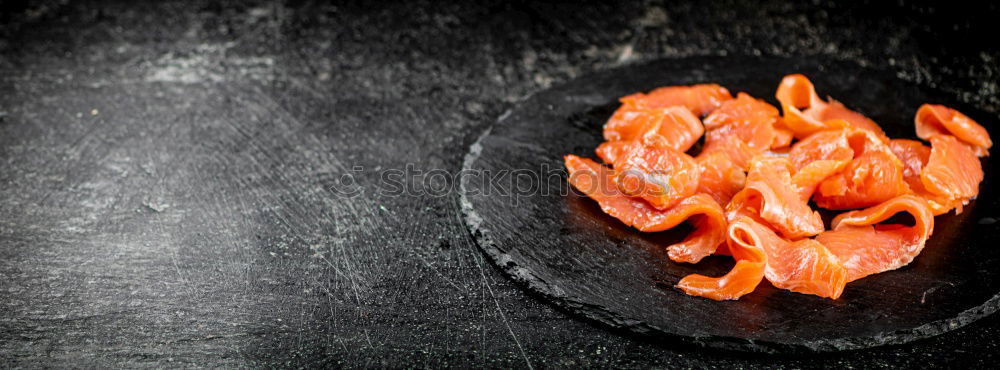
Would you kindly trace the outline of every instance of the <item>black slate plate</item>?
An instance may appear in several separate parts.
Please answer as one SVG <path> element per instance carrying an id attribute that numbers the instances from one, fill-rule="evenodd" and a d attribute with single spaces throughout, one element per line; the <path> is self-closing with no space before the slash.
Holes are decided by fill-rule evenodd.
<path id="1" fill-rule="evenodd" d="M 963 214 L 938 216 L 934 234 L 921 255 L 909 266 L 851 283 L 838 301 L 779 290 L 764 283 L 753 293 L 735 302 L 719 302 L 688 296 L 673 287 L 681 277 L 695 272 L 717 276 L 729 270 L 732 260 L 714 256 L 694 266 L 669 262 L 663 246 L 681 240 L 687 229 L 644 235 L 603 214 L 594 202 L 572 191 L 566 182 L 561 156 L 569 153 L 594 158 L 593 149 L 601 142 L 601 126 L 617 106 L 616 97 L 661 86 L 714 82 L 774 102 L 772 95 L 783 74 L 804 73 L 814 81 L 820 94 L 832 96 L 879 122 L 891 137 L 914 138 L 912 118 L 920 103 L 937 102 L 958 108 L 987 127 L 997 127 L 997 117 L 957 102 L 956 97 L 898 79 L 893 73 L 866 69 L 850 62 L 817 60 L 706 57 L 658 61 L 599 72 L 535 94 L 520 103 L 473 144 L 465 160 L 461 199 L 467 225 L 486 254 L 513 279 L 565 310 L 616 328 L 671 343 L 679 341 L 721 348 L 755 351 L 832 351 L 906 342 L 953 330 L 994 312 L 1000 301 L 1000 232 L 996 161 L 984 159 L 986 175 L 979 199 L 971 203 Z"/>

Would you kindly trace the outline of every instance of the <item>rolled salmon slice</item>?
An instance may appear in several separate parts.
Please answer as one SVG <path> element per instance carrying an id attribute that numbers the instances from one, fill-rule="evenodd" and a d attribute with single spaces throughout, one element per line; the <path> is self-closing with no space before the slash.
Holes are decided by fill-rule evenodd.
<path id="1" fill-rule="evenodd" d="M 888 140 L 883 131 L 875 122 L 861 114 L 848 109 L 842 104 L 832 99 L 828 102 L 819 98 L 811 81 L 802 74 L 793 74 L 782 78 L 775 96 L 782 105 L 784 125 L 799 139 L 803 139 L 816 132 L 839 127 L 834 121 L 846 123 L 850 127 L 871 131 L 884 141 Z"/>
<path id="2" fill-rule="evenodd" d="M 725 88 L 716 84 L 699 84 L 701 85 L 663 87 L 655 89 L 647 94 L 638 93 L 629 95 L 619 100 L 625 105 L 629 105 L 639 108 L 664 108 L 674 106 L 684 106 L 697 116 L 704 116 L 716 109 L 725 101 L 732 99 L 730 92 Z"/>
<path id="3" fill-rule="evenodd" d="M 672 261 L 682 263 L 696 263 L 715 252 L 718 246 L 725 242 L 725 234 L 728 224 L 722 207 L 706 194 L 697 194 L 683 200 L 668 211 L 668 218 L 675 222 L 671 228 L 685 221 L 689 221 L 693 225 L 694 229 L 682 242 L 667 246 L 668 256 Z"/>
<path id="4" fill-rule="evenodd" d="M 727 224 L 723 209 L 707 194 L 698 194 L 684 199 L 668 210 L 658 210 L 640 198 L 630 197 L 619 191 L 612 170 L 593 161 L 568 154 L 564 159 L 569 173 L 569 181 L 572 186 L 598 203 L 601 207 L 602 211 L 627 225 L 645 232 L 654 232 L 668 230 L 686 221 L 690 221 L 696 229 L 681 242 L 667 247 L 669 257 L 674 261 L 695 263 L 714 252 L 718 246 L 724 242 Z"/>
<path id="5" fill-rule="evenodd" d="M 605 124 L 603 130 L 603 138 L 608 141 L 633 140 L 640 137 L 646 132 L 650 130 L 654 130 L 659 123 L 665 113 L 664 109 L 639 109 L 632 106 L 622 105 L 614 113 Z"/>
<path id="6" fill-rule="evenodd" d="M 800 197 L 799 192 L 793 183 L 790 171 L 791 165 L 787 158 L 773 158 L 758 156 L 752 161 L 746 181 L 746 187 L 736 194 L 726 208 L 728 217 L 731 221 L 742 216 L 750 215 L 758 217 L 768 223 L 784 237 L 791 239 L 796 239 L 818 234 L 824 230 L 824 224 L 818 212 L 812 210 L 806 201 Z"/>
<path id="7" fill-rule="evenodd" d="M 648 145 L 662 147 L 666 147 L 680 151 L 686 151 L 700 139 L 704 132 L 704 128 L 702 122 L 686 108 L 679 106 L 649 109 L 640 109 L 624 105 L 605 123 L 603 134 L 605 139 L 609 141 L 620 141 L 639 140 Z"/>
<path id="8" fill-rule="evenodd" d="M 681 279 L 676 286 L 689 295 L 703 297 L 715 300 L 735 300 L 754 291 L 764 277 L 767 259 L 762 245 L 780 240 L 772 231 L 749 217 L 742 217 L 735 220 L 727 227 L 727 248 L 730 254 L 736 259 L 736 263 L 732 270 L 722 277 L 711 277 L 698 274 L 691 274 Z"/>
<path id="9" fill-rule="evenodd" d="M 848 272 L 847 282 L 856 280 L 869 275 L 899 268 L 908 264 L 920 253 L 933 230 L 934 222 L 933 215 L 927 204 L 922 198 L 912 195 L 904 195 L 892 199 L 874 207 L 842 214 L 834 219 L 831 230 L 821 233 L 816 239 L 837 256 Z M 880 223 L 901 212 L 909 213 L 915 221 L 913 226 Z"/>
<path id="10" fill-rule="evenodd" d="M 917 136 L 922 139 L 929 140 L 931 136 L 941 134 L 951 134 L 963 142 L 972 146 L 973 151 L 978 157 L 987 156 L 992 145 L 991 138 L 985 128 L 967 116 L 956 110 L 942 105 L 924 104 L 918 110 L 914 118 Z"/>
<path id="11" fill-rule="evenodd" d="M 776 287 L 800 293 L 816 295 L 835 299 L 840 296 L 846 283 L 847 272 L 836 256 L 815 240 L 807 239 L 791 242 L 779 236 L 768 226 L 750 217 L 741 217 L 731 223 L 728 229 L 728 249 L 737 261 L 735 266 L 728 274 L 717 278 L 694 274 L 687 276 L 680 281 L 677 286 L 688 294 L 718 300 L 727 300 L 736 299 L 753 291 L 764 276 Z"/>

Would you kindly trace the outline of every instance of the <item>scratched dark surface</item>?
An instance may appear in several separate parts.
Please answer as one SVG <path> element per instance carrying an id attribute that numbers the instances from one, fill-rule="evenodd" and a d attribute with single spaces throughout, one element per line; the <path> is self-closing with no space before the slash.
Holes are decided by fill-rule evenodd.
<path id="1" fill-rule="evenodd" d="M 491 366 L 495 367 L 644 366 L 712 367 L 937 366 L 963 361 L 983 366 L 996 363 L 1000 318 L 995 315 L 949 333 L 905 345 L 804 357 L 731 354 L 651 343 L 578 320 L 517 287 L 487 261 L 462 224 L 456 193 L 399 195 L 387 192 L 379 174 L 395 169 L 458 171 L 466 150 L 476 137 L 522 97 L 588 72 L 657 58 L 702 55 L 828 56 L 893 71 L 900 78 L 949 92 L 989 113 L 1000 111 L 1000 46 L 991 38 L 998 7 L 935 9 L 916 3 L 887 8 L 856 4 L 640 3 L 573 8 L 564 5 L 488 4 L 469 5 L 272 3 L 3 1 L 0 28 L 0 365 L 8 366 Z"/>

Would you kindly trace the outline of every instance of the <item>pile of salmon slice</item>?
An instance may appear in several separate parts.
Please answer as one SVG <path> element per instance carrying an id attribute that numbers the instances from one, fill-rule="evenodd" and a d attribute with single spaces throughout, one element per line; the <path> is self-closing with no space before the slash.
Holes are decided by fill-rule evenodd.
<path id="1" fill-rule="evenodd" d="M 665 231 L 687 221 L 694 229 L 682 242 L 665 247 L 672 261 L 693 264 L 712 254 L 732 256 L 737 263 L 721 278 L 693 274 L 682 278 L 676 286 L 688 294 L 718 300 L 733 300 L 752 292 L 765 279 L 778 288 L 837 300 L 851 281 L 907 265 L 919 254 L 933 231 L 934 217 L 953 210 L 957 213 L 977 195 L 984 176 L 979 158 L 987 155 L 992 143 L 987 130 L 964 114 L 942 105 L 925 104 L 918 109 L 914 119 L 917 137 L 924 141 L 888 138 L 876 122 L 832 99 L 821 99 L 805 75 L 789 75 L 782 80 L 775 94 L 781 109 L 741 92 L 734 97 L 726 88 L 714 84 L 668 87 L 622 97 L 622 104 L 603 127 L 604 142 L 595 150 L 602 163 L 572 155 L 564 157 L 571 185 L 598 203 L 605 213 L 642 232 Z M 829 230 L 813 206 L 842 212 L 833 219 Z M 690 152 L 704 136 L 704 141 L 697 156 Z"/>

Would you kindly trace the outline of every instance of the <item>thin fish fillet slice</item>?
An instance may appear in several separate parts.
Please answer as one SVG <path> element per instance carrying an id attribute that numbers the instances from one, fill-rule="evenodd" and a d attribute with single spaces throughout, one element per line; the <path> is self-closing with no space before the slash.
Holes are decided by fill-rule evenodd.
<path id="1" fill-rule="evenodd" d="M 782 107 L 784 124 L 793 134 L 798 139 L 802 139 L 816 132 L 828 129 L 827 125 L 815 118 L 816 114 L 828 105 L 818 96 L 812 83 L 804 75 L 796 74 L 784 77 L 779 85 L 776 96 Z"/>
<path id="2" fill-rule="evenodd" d="M 787 148 L 790 146 L 794 138 L 793 132 L 785 126 L 783 120 L 779 117 L 774 124 L 774 140 L 772 141 L 771 148 L 773 150 Z"/>
<path id="3" fill-rule="evenodd" d="M 796 239 L 818 234 L 824 230 L 824 225 L 818 212 L 812 210 L 806 201 L 801 198 L 792 180 L 790 172 L 791 164 L 786 158 L 773 158 L 758 156 L 752 161 L 745 188 L 736 194 L 726 208 L 728 218 L 732 221 L 740 216 L 749 215 L 758 216 L 772 226 L 785 238 Z"/>
<path id="4" fill-rule="evenodd" d="M 927 164 L 921 171 L 920 175 L 923 186 L 929 193 L 953 199 L 961 199 L 966 200 L 979 194 L 979 183 L 983 180 L 984 174 L 979 160 L 970 148 L 951 135 L 934 135 L 929 138 L 932 148 Z"/>
<path id="5" fill-rule="evenodd" d="M 839 102 L 832 100 L 826 102 L 819 98 L 812 83 L 804 76 L 800 74 L 793 74 L 783 78 L 776 93 L 776 97 L 782 105 L 784 125 L 793 133 L 796 138 L 802 139 L 816 132 L 839 127 L 831 122 L 839 121 L 845 123 L 850 127 L 868 130 L 874 133 L 881 138 L 888 140 L 883 131 L 875 122 L 862 115 L 847 108 Z"/>
<path id="6" fill-rule="evenodd" d="M 818 132 L 795 144 L 789 153 L 789 158 L 795 168 L 801 171 L 809 166 L 814 166 L 808 171 L 825 176 L 817 186 L 813 199 L 819 207 L 837 210 L 868 207 L 882 202 L 896 196 L 909 192 L 909 188 L 904 180 L 903 173 L 903 163 L 898 159 L 889 146 L 873 133 L 867 130 L 844 128 L 843 129 Z M 840 170 L 834 170 L 840 163 L 814 164 L 821 160 L 848 161 Z M 809 188 L 802 188 L 803 192 L 808 192 Z"/>
<path id="7" fill-rule="evenodd" d="M 752 148 L 738 137 L 734 135 L 724 135 L 712 134 L 711 132 L 706 136 L 706 140 L 702 150 L 698 157 L 705 157 L 716 153 L 720 153 L 728 157 L 735 165 L 744 170 L 748 169 L 752 158 L 762 153 L 762 151 L 757 149 Z"/>
<path id="8" fill-rule="evenodd" d="M 757 123 L 772 124 L 779 116 L 779 111 L 771 105 L 761 100 L 756 99 L 748 94 L 742 92 L 737 94 L 735 99 L 723 102 L 719 108 L 715 110 L 705 118 L 704 125 L 706 129 L 711 130 L 734 124 L 749 124 L 754 127 Z"/>
<path id="9" fill-rule="evenodd" d="M 702 84 L 700 85 L 663 87 L 658 88 L 646 94 L 638 93 L 629 95 L 619 99 L 623 104 L 641 108 L 663 108 L 673 106 L 684 106 L 697 116 L 704 116 L 716 109 L 725 101 L 733 98 L 727 89 L 717 84 Z"/>
<path id="10" fill-rule="evenodd" d="M 917 136 L 922 139 L 929 140 L 931 136 L 941 134 L 951 134 L 963 142 L 973 147 L 973 151 L 978 157 L 987 156 L 992 145 L 992 141 L 986 129 L 982 126 L 967 116 L 956 110 L 942 105 L 924 104 L 918 110 L 914 118 Z"/>
<path id="11" fill-rule="evenodd" d="M 853 209 L 873 206 L 899 195 L 908 193 L 910 190 L 903 177 L 901 162 L 891 152 L 881 151 L 870 151 L 861 154 L 848 163 L 842 171 L 827 178 L 820 183 L 813 199 L 818 206 L 826 209 L 837 210 Z"/>
<path id="12" fill-rule="evenodd" d="M 810 294 L 833 299 L 839 298 L 842 293 L 847 282 L 848 273 L 846 268 L 842 265 L 838 257 L 828 250 L 823 244 L 812 239 L 803 239 L 792 242 L 782 239 L 778 242 L 764 245 L 767 258 L 767 266 L 765 270 L 765 276 L 775 287 L 805 294 Z"/>
<path id="13" fill-rule="evenodd" d="M 957 208 L 957 213 L 961 213 L 963 203 L 963 199 L 954 199 L 944 196 L 933 194 L 927 191 L 924 187 L 920 175 L 923 168 L 929 161 L 931 152 L 931 148 L 918 141 L 903 139 L 894 139 L 890 141 L 889 145 L 894 154 L 904 163 L 903 175 L 906 182 L 913 194 L 924 198 L 932 212 L 935 216 L 943 214 Z"/>
<path id="14" fill-rule="evenodd" d="M 663 108 L 641 109 L 623 105 L 605 124 L 603 134 L 607 141 L 639 140 L 648 145 L 666 147 L 681 151 L 686 151 L 697 142 L 704 132 L 702 123 L 690 110 L 680 106 L 675 106 Z"/>
<path id="15" fill-rule="evenodd" d="M 732 197 L 745 186 L 746 179 L 746 175 L 741 168 L 737 165 L 726 155 L 720 152 L 715 152 L 695 159 L 701 168 L 697 193 L 702 193 L 710 195 L 719 205 L 728 204 Z"/>
<path id="16" fill-rule="evenodd" d="M 850 127 L 866 130 L 873 133 L 885 142 L 888 138 L 878 124 L 864 115 L 849 109 L 840 102 L 829 98 L 829 103 L 819 116 L 819 119 L 828 124 L 833 121 L 840 120 L 848 123 Z"/>
<path id="17" fill-rule="evenodd" d="M 725 242 L 725 232 L 728 224 L 722 207 L 706 194 L 697 194 L 683 200 L 673 208 L 669 210 L 669 216 L 677 221 L 675 225 L 687 220 L 692 224 L 694 229 L 682 242 L 671 245 L 667 247 L 668 256 L 672 261 L 682 263 L 697 263 L 702 259 L 714 253 L 718 246 Z"/>
<path id="18" fill-rule="evenodd" d="M 919 176 L 907 181 L 913 194 L 924 199 L 935 216 L 945 214 L 954 209 L 956 214 L 962 214 L 964 205 L 968 203 L 969 199 L 963 198 L 951 198 L 944 196 L 931 193 L 925 189 Z"/>
<path id="19" fill-rule="evenodd" d="M 777 116 L 777 112 L 774 108 L 767 104 L 756 100 L 741 92 L 739 98 L 727 102 L 721 107 L 706 118 L 706 129 L 709 122 L 716 122 L 715 126 L 708 130 L 706 140 L 710 141 L 726 136 L 735 136 L 759 153 L 771 148 L 775 135 L 773 124 Z M 734 105 L 738 107 L 729 109 Z M 765 108 L 770 108 L 770 112 Z"/>
<path id="20" fill-rule="evenodd" d="M 597 202 L 605 213 L 636 229 L 646 232 L 654 232 L 668 230 L 686 221 L 692 221 L 695 230 L 681 242 L 667 247 L 669 257 L 674 261 L 695 263 L 714 252 L 719 245 L 724 242 L 727 224 L 723 210 L 709 195 L 699 194 L 686 198 L 668 210 L 658 210 L 641 199 L 627 196 L 620 192 L 614 180 L 612 170 L 593 161 L 568 154 L 564 159 L 569 173 L 569 181 L 572 186 Z"/>
<path id="21" fill-rule="evenodd" d="M 615 180 L 620 191 L 629 196 L 640 197 L 657 209 L 667 209 L 683 199 L 695 194 L 698 187 L 701 169 L 693 158 L 682 152 L 665 147 L 653 147 L 642 144 L 636 141 L 632 141 L 631 147 L 624 151 L 624 155 L 618 156 L 614 162 Z"/>
<path id="22" fill-rule="evenodd" d="M 840 263 L 838 259 L 821 244 L 811 239 L 807 239 L 791 242 L 778 236 L 772 229 L 750 217 L 741 217 L 730 224 L 728 231 L 728 247 L 737 262 L 733 270 L 721 277 L 716 278 L 695 274 L 687 276 L 679 282 L 678 287 L 689 294 L 717 300 L 736 299 L 753 291 L 764 276 L 776 287 L 800 293 L 836 299 L 840 296 L 846 283 L 846 270 Z"/>
<path id="23" fill-rule="evenodd" d="M 721 277 L 710 277 L 698 274 L 691 274 L 681 279 L 676 286 L 689 295 L 703 297 L 715 300 L 735 300 L 753 291 L 759 284 L 764 276 L 767 258 L 762 245 L 766 243 L 772 243 L 780 239 L 764 225 L 756 222 L 751 217 L 742 217 L 733 221 L 728 228 L 727 246 L 729 251 L 736 260 L 736 264 L 731 271 Z"/>
<path id="24" fill-rule="evenodd" d="M 778 110 L 769 104 L 741 92 L 736 99 L 727 101 L 704 120 L 707 129 L 704 148 L 701 153 L 708 154 L 719 152 L 728 155 L 733 162 L 746 169 L 752 157 L 765 152 L 775 144 L 776 131 L 774 125 L 778 118 Z"/>
<path id="25" fill-rule="evenodd" d="M 812 135 L 794 144 L 789 152 L 788 157 L 796 170 L 800 170 L 812 162 L 820 160 L 848 161 L 854 158 L 855 152 L 849 139 L 853 131 L 844 129 L 845 130 L 834 130 L 819 132 Z"/>
<path id="26" fill-rule="evenodd" d="M 892 139 L 889 143 L 890 150 L 897 156 L 904 165 L 903 173 L 906 178 L 919 177 L 921 170 L 929 160 L 931 152 L 931 148 L 916 140 L 900 139 Z"/>
<path id="27" fill-rule="evenodd" d="M 636 142 L 637 141 L 606 141 L 601 143 L 595 150 L 595 152 L 602 161 L 604 163 L 608 165 L 613 165 L 617 159 L 624 156 L 628 151 L 632 149 Z"/>
<path id="28" fill-rule="evenodd" d="M 856 280 L 869 275 L 899 268 L 908 264 L 920 253 L 933 230 L 934 224 L 933 214 L 927 204 L 922 198 L 912 195 L 904 195 L 892 199 L 874 207 L 842 214 L 834 219 L 831 230 L 821 234 L 815 238 L 837 256 L 848 272 L 848 282 Z M 891 224 L 887 225 L 880 223 L 901 212 L 909 213 L 915 221 L 913 226 Z"/>
<path id="29" fill-rule="evenodd" d="M 792 177 L 792 182 L 802 200 L 807 201 L 811 198 L 815 190 L 819 184 L 828 178 L 842 171 L 850 161 L 846 160 L 817 160 L 811 162 L 797 171 Z"/>

